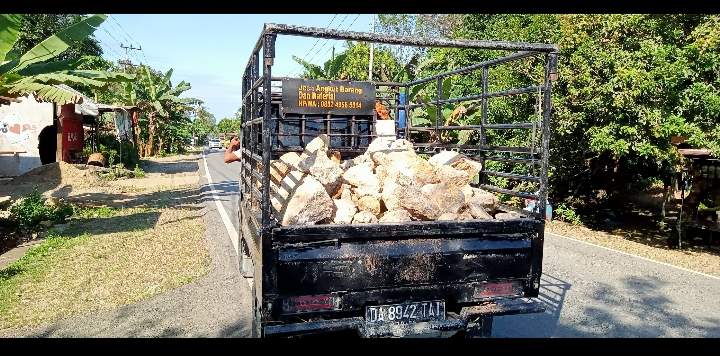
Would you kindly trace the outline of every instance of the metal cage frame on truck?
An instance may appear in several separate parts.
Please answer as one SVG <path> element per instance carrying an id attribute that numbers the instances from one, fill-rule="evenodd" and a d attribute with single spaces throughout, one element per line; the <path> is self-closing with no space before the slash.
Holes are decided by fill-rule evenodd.
<path id="1" fill-rule="evenodd" d="M 362 318 L 354 317 L 337 320 L 317 321 L 312 327 L 278 322 L 277 271 L 265 266 L 277 266 L 279 256 L 275 248 L 280 244 L 334 244 L 366 234 L 384 233 L 391 237 L 418 236 L 418 230 L 412 230 L 421 225 L 428 236 L 432 234 L 475 231 L 479 233 L 533 233 L 531 271 L 521 297 L 537 297 L 542 269 L 542 252 L 547 194 L 552 82 L 556 79 L 558 48 L 556 44 L 411 37 L 266 23 L 245 69 L 242 85 L 241 164 L 239 215 L 241 229 L 240 266 L 245 276 L 253 278 L 253 336 L 282 335 L 303 331 L 311 332 L 361 328 Z M 273 91 L 273 84 L 288 78 L 271 76 L 275 53 L 275 42 L 278 35 L 284 35 L 412 46 L 517 51 L 507 56 L 405 83 L 372 82 L 378 88 L 388 88 L 387 96 L 378 95 L 377 100 L 384 101 L 396 120 L 406 116 L 405 123 L 396 127 L 397 135 L 410 139 L 414 132 L 432 131 L 441 143 L 441 132 L 451 130 L 472 130 L 480 132 L 480 144 L 413 143 L 418 153 L 436 153 L 437 149 L 460 150 L 468 157 L 483 162 L 479 183 L 473 186 L 489 191 L 537 201 L 532 212 L 513 210 L 525 214 L 526 218 L 494 221 L 453 221 L 413 222 L 401 224 L 361 224 L 318 226 L 295 226 L 279 227 L 274 217 L 270 200 L 271 159 L 276 159 L 280 153 L 291 151 L 301 152 L 312 136 L 306 129 L 310 123 L 316 132 L 320 126 L 331 139 L 343 140 L 343 147 L 335 147 L 345 158 L 361 154 L 375 135 L 374 126 L 378 116 L 360 117 L 349 115 L 296 115 L 291 118 L 297 122 L 299 145 L 283 144 L 283 121 L 286 117 L 279 94 Z M 543 84 L 494 92 L 488 92 L 489 68 L 537 55 L 545 55 Z M 538 97 L 540 119 L 532 122 L 494 124 L 488 122 L 488 99 L 536 92 Z M 444 126 L 440 121 L 442 104 L 481 100 L 481 120 L 478 125 Z M 442 82 L 448 77 L 477 71 L 482 71 L 482 94 L 458 98 L 442 98 Z M 491 146 L 485 141 L 488 130 L 528 129 L 532 131 L 532 144 L 528 147 Z M 409 104 L 400 94 L 402 88 L 407 94 L 412 87 L 433 81 L 437 83 L 437 99 L 431 102 Z M 486 170 L 485 161 L 504 162 L 540 166 L 540 175 L 525 175 Z M 535 194 L 496 187 L 488 182 L 488 176 L 538 183 L 540 188 Z M 412 124 L 411 110 L 426 106 L 436 106 L 436 124 L 429 126 L 416 126 Z M 494 315 L 543 311 L 542 307 L 530 302 L 517 306 L 510 306 Z M 462 308 L 462 320 L 466 325 L 469 319 L 491 315 L 480 306 Z M 350 121 L 351 133 L 337 133 L 330 129 L 334 120 Z M 318 234 L 330 235 L 322 241 L 317 240 Z"/>

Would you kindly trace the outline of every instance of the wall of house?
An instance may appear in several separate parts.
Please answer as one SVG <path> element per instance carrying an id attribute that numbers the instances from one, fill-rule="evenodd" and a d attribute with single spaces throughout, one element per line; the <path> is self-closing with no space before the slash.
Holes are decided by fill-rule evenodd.
<path id="1" fill-rule="evenodd" d="M 16 176 L 41 166 L 38 135 L 45 127 L 53 125 L 53 103 L 39 103 L 32 96 L 25 98 L 20 98 L 22 102 L 0 105 L 0 177 Z M 14 154 L 7 152 L 19 152 Z"/>

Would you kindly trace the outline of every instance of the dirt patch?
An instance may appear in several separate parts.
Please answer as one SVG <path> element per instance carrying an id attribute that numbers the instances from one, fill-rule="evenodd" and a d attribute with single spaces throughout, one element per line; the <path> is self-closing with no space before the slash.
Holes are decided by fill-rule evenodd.
<path id="1" fill-rule="evenodd" d="M 192 175 L 196 174 L 200 157 L 198 154 L 191 154 L 189 155 L 180 155 L 165 157 L 158 157 L 145 159 L 141 161 L 140 166 L 148 175 L 148 177 L 160 177 L 170 175 L 175 176 Z"/>
<path id="2" fill-rule="evenodd" d="M 0 195 L 7 195 L 11 196 L 13 200 L 22 195 L 25 195 L 37 187 L 39 192 L 45 193 L 49 191 L 70 187 L 77 189 L 96 189 L 109 188 L 108 183 L 97 176 L 93 171 L 92 166 L 78 165 L 69 164 L 64 162 L 55 162 L 37 168 L 27 172 L 6 182 L 0 186 Z"/>
<path id="3" fill-rule="evenodd" d="M 401 271 L 399 277 L 401 281 L 414 283 L 428 281 L 434 273 L 436 269 L 436 265 L 440 258 L 437 254 L 415 254 L 402 259 L 398 269 Z"/>

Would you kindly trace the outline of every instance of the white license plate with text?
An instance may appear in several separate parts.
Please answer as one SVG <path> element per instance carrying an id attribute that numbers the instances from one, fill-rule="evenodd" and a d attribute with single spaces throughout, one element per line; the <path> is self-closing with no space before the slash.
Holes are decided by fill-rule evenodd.
<path id="1" fill-rule="evenodd" d="M 366 323 L 411 323 L 427 321 L 445 320 L 445 301 L 425 301 L 423 302 L 415 302 L 391 305 L 367 306 L 365 319 Z"/>

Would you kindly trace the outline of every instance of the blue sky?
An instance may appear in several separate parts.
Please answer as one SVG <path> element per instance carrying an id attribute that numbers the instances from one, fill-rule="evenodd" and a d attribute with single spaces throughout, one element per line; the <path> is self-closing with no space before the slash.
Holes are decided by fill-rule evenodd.
<path id="1" fill-rule="evenodd" d="M 168 14 L 109 14 L 107 19 L 94 34 L 101 43 L 104 53 L 103 57 L 114 62 L 125 57 L 125 50 L 120 45 L 142 47 L 142 51 L 128 49 L 128 55 L 133 64 L 143 63 L 164 72 L 173 67 L 173 86 L 183 80 L 190 83 L 192 88 L 181 96 L 200 98 L 219 121 L 224 117 L 231 118 L 240 106 L 242 74 L 253 47 L 259 37 L 265 22 L 320 27 L 358 31 L 371 31 L 372 14 L 280 14 L 217 14 Z M 301 68 L 290 56 L 295 55 L 320 65 L 330 58 L 332 45 L 336 46 L 336 52 L 343 49 L 341 41 L 282 35 L 277 37 L 275 62 L 272 75 L 300 74 Z"/>

